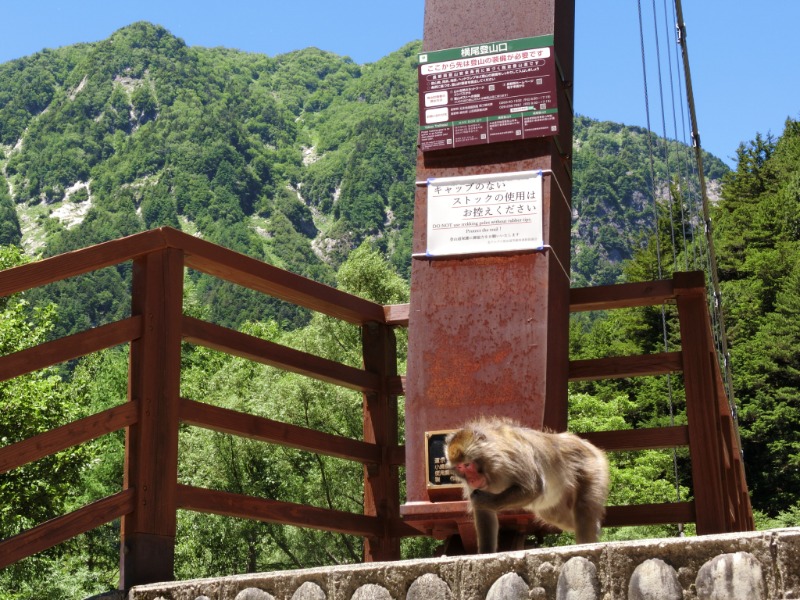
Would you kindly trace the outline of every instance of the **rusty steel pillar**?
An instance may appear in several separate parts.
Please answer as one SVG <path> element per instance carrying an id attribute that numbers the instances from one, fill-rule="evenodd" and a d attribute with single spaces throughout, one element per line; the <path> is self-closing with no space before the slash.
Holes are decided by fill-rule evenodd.
<path id="1" fill-rule="evenodd" d="M 571 85 L 573 74 L 574 0 L 426 0 L 423 52 L 551 35 L 558 68 L 556 90 L 558 134 L 540 137 L 418 152 L 409 328 L 409 353 L 406 383 L 406 440 L 407 500 L 401 511 L 406 521 L 434 537 L 447 537 L 461 529 L 464 546 L 470 547 L 465 506 L 455 488 L 433 489 L 429 488 L 425 432 L 451 430 L 479 415 L 509 416 L 532 428 L 566 429 L 568 367 L 569 285 L 572 120 Z M 431 178 L 543 170 L 542 181 L 543 251 L 426 259 L 427 191 L 423 183 Z M 530 519 L 517 517 L 512 528 L 528 528 Z"/>

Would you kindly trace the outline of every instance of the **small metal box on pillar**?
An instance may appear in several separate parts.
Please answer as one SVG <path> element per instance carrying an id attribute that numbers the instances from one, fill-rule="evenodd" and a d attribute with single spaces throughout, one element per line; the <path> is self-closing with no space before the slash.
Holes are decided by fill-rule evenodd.
<path id="1" fill-rule="evenodd" d="M 562 430 L 566 427 L 568 361 L 572 113 L 570 93 L 573 61 L 574 0 L 460 0 L 426 0 L 423 50 L 419 58 L 420 121 L 409 325 L 409 353 L 406 383 L 406 442 L 407 500 L 400 510 L 406 522 L 439 539 L 459 535 L 466 550 L 474 549 L 471 520 L 458 488 L 448 476 L 443 450 L 445 434 L 478 415 L 510 417 L 529 427 Z M 528 514 L 501 517 L 501 526 L 520 535 L 536 531 L 535 520 Z"/>

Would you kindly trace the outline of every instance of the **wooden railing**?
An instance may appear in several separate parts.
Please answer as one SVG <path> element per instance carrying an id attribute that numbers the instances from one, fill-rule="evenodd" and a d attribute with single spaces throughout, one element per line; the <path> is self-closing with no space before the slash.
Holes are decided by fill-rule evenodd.
<path id="1" fill-rule="evenodd" d="M 697 534 L 705 534 L 752 530 L 754 525 L 738 437 L 720 372 L 707 308 L 705 279 L 702 272 L 675 273 L 671 280 L 577 289 L 571 290 L 571 308 L 573 312 L 676 303 L 680 327 L 681 351 L 647 355 L 575 361 L 570 362 L 570 381 L 656 375 L 682 371 L 686 398 L 686 425 L 585 434 L 586 438 L 608 451 L 662 448 L 689 446 L 694 501 L 648 505 L 608 507 L 605 525 L 634 525 L 696 522 Z"/>
<path id="2" fill-rule="evenodd" d="M 133 264 L 131 317 L 0 358 L 0 381 L 120 344 L 130 343 L 129 393 L 127 403 L 0 449 L 0 473 L 120 429 L 126 429 L 125 473 L 122 491 L 0 542 L 0 568 L 121 517 L 121 587 L 126 589 L 135 584 L 172 580 L 177 509 L 185 509 L 314 528 L 364 536 L 366 560 L 399 558 L 399 538 L 418 533 L 399 520 L 399 467 L 404 461 L 403 449 L 397 445 L 397 379 L 394 335 L 383 306 L 287 272 L 169 228 L 146 232 L 0 272 L 0 297 L 132 260 Z M 364 514 L 353 514 L 187 486 L 178 484 L 178 425 L 183 423 L 363 463 L 365 478 Z M 364 392 L 364 440 L 350 439 L 208 405 L 179 396 L 180 348 L 183 340 Z M 362 327 L 364 368 L 358 369 L 183 315 L 182 306 L 184 269 L 188 267 Z"/>
<path id="3" fill-rule="evenodd" d="M 382 306 L 287 272 L 169 228 L 161 228 L 0 272 L 0 297 L 132 260 L 133 266 L 131 317 L 0 358 L 0 382 L 119 344 L 130 343 L 128 402 L 0 449 L 0 474 L 117 430 L 126 429 L 125 474 L 121 491 L 0 542 L 0 568 L 121 517 L 121 587 L 172 579 L 177 510 L 184 509 L 334 531 L 363 536 L 365 560 L 399 559 L 399 538 L 421 533 L 400 519 L 399 467 L 405 463 L 404 448 L 398 445 L 397 395 L 403 395 L 403 379 L 397 373 L 393 327 L 408 325 L 408 305 Z M 713 349 L 702 274 L 688 272 L 665 281 L 572 290 L 572 311 L 597 310 L 676 301 L 681 325 L 682 351 L 641 357 L 620 357 L 571 362 L 571 380 L 650 375 L 683 370 L 686 390 L 687 426 L 597 433 L 585 435 L 608 450 L 690 446 L 695 498 L 693 502 L 609 508 L 607 525 L 697 521 L 698 534 L 752 529 L 752 518 L 738 444 Z M 355 461 L 364 465 L 364 514 L 355 514 L 188 486 L 178 483 L 178 426 L 182 423 Z M 180 347 L 183 340 L 359 391 L 364 394 L 364 440 L 354 440 L 225 409 L 180 397 Z M 358 369 L 183 315 L 182 306 L 184 270 L 188 267 L 362 327 L 364 367 Z"/>
<path id="4" fill-rule="evenodd" d="M 585 433 L 579 434 L 607 451 L 627 451 L 689 447 L 693 501 L 607 507 L 604 526 L 629 526 L 695 522 L 698 535 L 752 530 L 754 525 L 738 437 L 717 361 L 706 301 L 705 279 L 702 272 L 676 273 L 672 279 L 647 282 L 571 289 L 570 312 L 600 311 L 676 303 L 680 325 L 681 351 L 571 361 L 569 365 L 569 381 L 652 376 L 683 372 L 686 400 L 686 425 Z M 461 523 L 467 513 L 467 503 L 463 501 L 447 501 L 415 506 L 404 505 L 404 516 L 417 527 L 441 536 L 462 531 Z M 396 306 L 391 311 L 393 323 L 408 324 L 408 306 Z M 525 514 L 505 514 L 508 523 L 527 523 Z"/>

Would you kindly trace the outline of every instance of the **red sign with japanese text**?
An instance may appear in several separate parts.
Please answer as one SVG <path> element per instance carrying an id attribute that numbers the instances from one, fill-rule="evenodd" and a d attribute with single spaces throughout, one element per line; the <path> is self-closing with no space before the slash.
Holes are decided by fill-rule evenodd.
<path id="1" fill-rule="evenodd" d="M 419 142 L 421 149 L 425 151 L 553 135 L 558 133 L 557 110 L 557 71 L 551 35 L 419 54 Z"/>

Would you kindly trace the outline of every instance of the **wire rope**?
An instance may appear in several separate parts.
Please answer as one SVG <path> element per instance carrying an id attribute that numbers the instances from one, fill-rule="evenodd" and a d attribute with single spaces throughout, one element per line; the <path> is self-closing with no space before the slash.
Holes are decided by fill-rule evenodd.
<path id="1" fill-rule="evenodd" d="M 690 117 L 700 191 L 702 203 L 709 268 L 707 272 L 710 279 L 713 293 L 713 312 L 717 320 L 716 333 L 719 344 L 718 349 L 721 359 L 725 385 L 730 409 L 738 436 L 738 420 L 732 383 L 732 377 L 727 336 L 722 308 L 722 301 L 713 236 L 706 182 L 704 176 L 702 151 L 697 124 L 697 120 L 690 72 L 686 31 L 681 0 L 674 0 L 675 4 L 677 29 L 683 62 L 687 101 Z"/>
<path id="2" fill-rule="evenodd" d="M 709 311 L 717 354 L 724 377 L 724 387 L 738 437 L 737 413 L 733 391 L 730 357 L 722 307 L 722 301 L 709 206 L 708 190 L 704 172 L 702 151 L 696 116 L 681 0 L 673 0 L 672 20 L 675 24 L 676 68 L 679 75 L 682 65 L 686 107 L 688 111 L 694 162 L 687 153 L 685 164 L 680 145 L 675 149 L 678 167 L 673 186 L 673 177 L 670 144 L 667 133 L 658 10 L 656 0 L 652 0 L 653 32 L 660 104 L 664 163 L 670 226 L 673 265 L 677 270 L 678 254 L 675 232 L 675 208 L 672 200 L 679 202 L 683 247 L 683 268 L 688 269 L 690 250 L 694 267 L 702 263 L 710 293 Z M 647 78 L 648 70 L 642 4 L 641 0 L 637 0 L 647 133 L 651 192 L 653 197 L 656 251 L 659 277 L 663 277 L 661 226 L 658 204 L 657 187 L 650 109 L 650 94 Z M 675 107 L 676 101 L 671 53 L 666 52 L 672 107 L 674 141 L 678 142 L 678 121 Z M 661 308 L 663 346 L 665 351 L 669 351 L 669 341 L 666 308 L 663 304 Z M 671 374 L 667 374 L 667 385 L 670 423 L 674 424 L 673 388 Z M 665 43 L 671 42 L 667 0 L 663 0 Z M 677 453 L 672 449 L 676 496 L 680 501 L 680 492 Z M 684 147 L 689 151 L 686 143 L 686 117 L 684 113 L 683 90 L 681 86 L 678 103 L 681 107 Z M 703 235 L 697 235 L 694 224 L 702 221 Z M 691 245 L 687 237 L 687 225 L 692 230 Z M 683 535 L 683 524 L 679 524 L 680 535 Z M 699 200 L 693 197 L 696 188 Z M 678 59 L 679 47 L 682 61 Z M 684 206 L 689 214 L 688 220 Z M 698 206 L 702 209 L 702 218 Z"/>
<path id="3" fill-rule="evenodd" d="M 669 211 L 669 217 L 673 270 L 677 270 L 677 247 L 675 233 L 673 193 L 671 188 L 672 176 L 669 145 L 666 128 L 666 116 L 662 73 L 661 45 L 658 29 L 658 17 L 656 5 L 656 0 L 652 0 L 653 31 L 656 60 L 655 58 L 659 94 L 663 152 L 665 167 L 664 185 Z"/>
<path id="4" fill-rule="evenodd" d="M 675 147 L 675 151 L 677 163 L 676 178 L 677 200 L 679 204 L 681 217 L 681 230 L 683 241 L 683 256 L 684 270 L 688 270 L 689 246 L 687 238 L 687 220 L 684 208 L 685 203 L 684 200 L 685 194 L 688 195 L 688 184 L 683 186 L 682 170 L 683 164 L 682 157 L 682 153 L 679 147 Z M 665 52 L 667 58 L 669 79 L 672 119 L 674 136 L 674 140 L 678 141 L 676 106 L 676 102 L 672 60 L 671 52 Z M 663 0 L 664 23 L 665 33 L 665 44 L 669 44 L 672 40 L 670 34 L 667 6 L 667 0 Z M 666 139 L 666 126 L 664 138 Z"/>
<path id="5" fill-rule="evenodd" d="M 662 258 L 660 239 L 660 224 L 653 151 L 653 146 L 651 142 L 653 135 L 651 127 L 649 93 L 647 81 L 647 60 L 644 39 L 644 31 L 641 0 L 637 0 L 640 42 L 645 102 L 645 109 L 647 125 L 648 151 L 651 176 L 651 189 L 655 218 L 655 228 L 656 252 L 659 278 L 663 277 Z M 676 247 L 674 229 L 674 215 L 669 182 L 671 177 L 669 165 L 669 152 L 666 131 L 666 126 L 661 69 L 656 3 L 652 0 L 654 27 L 654 37 L 656 45 L 657 68 L 664 144 L 668 203 L 671 239 L 672 243 L 673 268 L 676 264 Z M 674 425 L 674 407 L 672 377 L 669 372 L 666 376 L 670 425 Z M 669 340 L 667 324 L 666 307 L 662 303 L 661 308 L 662 342 L 666 353 L 669 349 Z M 672 456 L 676 500 L 680 501 L 680 488 L 677 458 L 677 451 L 673 447 Z M 680 536 L 684 536 L 684 523 L 678 523 L 678 531 Z"/>

